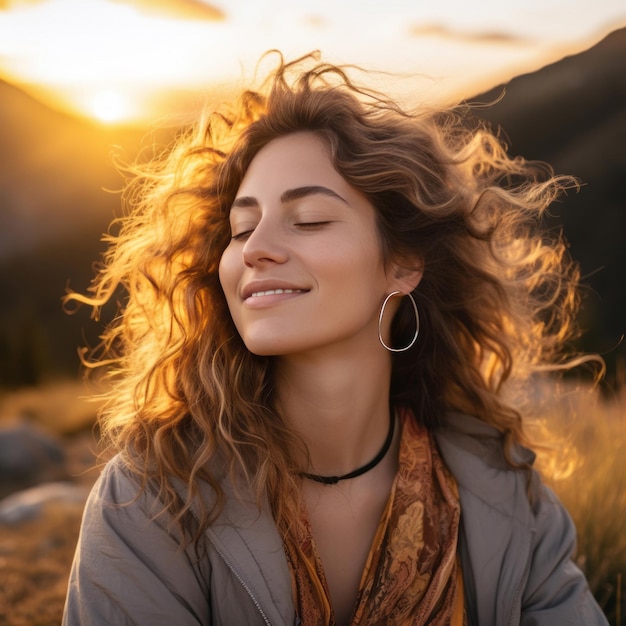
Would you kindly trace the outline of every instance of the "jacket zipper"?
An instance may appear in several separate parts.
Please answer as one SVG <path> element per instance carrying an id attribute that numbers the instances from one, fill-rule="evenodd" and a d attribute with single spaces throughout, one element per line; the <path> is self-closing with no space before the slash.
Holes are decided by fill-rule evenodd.
<path id="1" fill-rule="evenodd" d="M 531 550 L 532 546 L 532 537 L 535 531 L 531 531 L 531 538 L 528 542 L 527 551 L 527 557 L 521 579 L 516 588 L 516 591 L 507 623 L 510 626 L 515 626 L 521 622 L 517 618 L 518 605 L 521 605 L 524 586 L 525 586 L 531 566 L 532 556 Z"/>
<path id="2" fill-rule="evenodd" d="M 212 542 L 214 549 L 221 558 L 244 589 L 254 604 L 261 616 L 267 626 L 272 626 L 264 611 L 252 592 L 252 591 L 246 583 L 234 568 L 220 549 Z"/>

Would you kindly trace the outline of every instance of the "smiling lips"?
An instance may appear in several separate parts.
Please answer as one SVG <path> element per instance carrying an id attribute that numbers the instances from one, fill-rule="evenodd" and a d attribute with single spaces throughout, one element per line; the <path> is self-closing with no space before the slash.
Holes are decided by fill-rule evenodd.
<path id="1" fill-rule="evenodd" d="M 265 296 L 285 294 L 298 293 L 304 293 L 304 290 L 300 289 L 282 289 L 272 289 L 270 290 L 253 292 L 250 297 L 260 297 Z"/>
<path id="2" fill-rule="evenodd" d="M 259 298 L 277 296 L 291 296 L 306 293 L 310 290 L 305 287 L 301 286 L 296 283 L 282 280 L 275 280 L 268 279 L 264 280 L 257 280 L 251 281 L 241 289 L 241 296 L 244 301 Z"/>
<path id="3" fill-rule="evenodd" d="M 296 298 L 303 294 L 309 293 L 309 289 L 303 289 L 288 287 L 265 289 L 262 290 L 257 287 L 255 291 L 250 291 L 244 299 L 246 306 L 254 309 L 272 306 L 280 302 Z"/>

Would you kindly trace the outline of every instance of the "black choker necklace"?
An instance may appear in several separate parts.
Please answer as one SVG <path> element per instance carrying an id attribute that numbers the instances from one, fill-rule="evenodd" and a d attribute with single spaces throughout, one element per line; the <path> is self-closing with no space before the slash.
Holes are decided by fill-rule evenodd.
<path id="1" fill-rule="evenodd" d="M 387 437 L 381 449 L 374 459 L 365 465 L 347 474 L 340 476 L 324 476 L 302 472 L 300 476 L 314 481 L 328 485 L 332 485 L 336 484 L 340 481 L 354 478 L 360 476 L 369 471 L 381 462 L 390 448 L 393 438 L 395 427 L 395 417 L 393 411 L 391 414 L 390 425 Z"/>

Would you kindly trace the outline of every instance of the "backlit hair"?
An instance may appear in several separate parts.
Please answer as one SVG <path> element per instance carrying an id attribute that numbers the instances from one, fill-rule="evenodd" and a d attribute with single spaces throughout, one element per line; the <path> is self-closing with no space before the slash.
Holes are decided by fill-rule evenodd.
<path id="1" fill-rule="evenodd" d="M 512 446 L 524 440 L 520 413 L 505 400 L 507 383 L 528 378 L 535 370 L 559 367 L 562 347 L 574 331 L 578 270 L 568 259 L 562 238 L 540 230 L 541 215 L 563 190 L 575 185 L 573 178 L 554 176 L 549 167 L 509 157 L 496 136 L 468 117 L 466 109 L 405 111 L 381 95 L 353 85 L 345 70 L 309 56 L 292 63 L 281 62 L 259 89 L 242 92 L 237 103 L 208 114 L 181 136 L 166 156 L 137 171 L 125 194 L 127 208 L 88 295 L 70 294 L 67 298 L 88 303 L 96 310 L 122 288 L 126 294 L 121 312 L 105 332 L 100 363 L 106 363 L 112 387 L 100 421 L 105 441 L 146 484 L 155 481 L 165 508 L 182 524 L 194 502 L 202 512 L 198 534 L 214 520 L 224 496 L 218 480 L 224 471 L 251 486 L 260 504 L 267 499 L 277 519 L 286 520 L 298 494 L 298 474 L 292 450 L 301 443 L 274 408 L 273 358 L 255 356 L 246 349 L 233 324 L 218 277 L 219 260 L 230 239 L 229 209 L 248 166 L 260 149 L 274 139 L 299 131 L 312 131 L 325 141 L 337 172 L 368 198 L 376 210 L 383 254 L 387 262 L 419 257 L 424 263 L 423 278 L 413 294 L 420 310 L 421 330 L 415 348 L 393 356 L 392 398 L 396 406 L 408 406 L 417 420 L 434 429 L 447 411 L 468 412 L 500 430 L 508 459 L 513 466 Z M 413 312 L 406 298 L 393 323 L 394 345 L 402 345 L 414 332 Z M 217 495 L 214 503 L 198 502 L 197 479 L 208 480 Z M 181 500 L 173 486 L 173 477 L 188 485 L 188 495 Z"/>

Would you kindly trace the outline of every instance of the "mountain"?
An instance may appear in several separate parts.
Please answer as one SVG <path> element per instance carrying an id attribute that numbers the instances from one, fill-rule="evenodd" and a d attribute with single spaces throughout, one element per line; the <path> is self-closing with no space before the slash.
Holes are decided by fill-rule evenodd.
<path id="1" fill-rule="evenodd" d="M 477 109 L 476 113 L 495 127 L 500 127 L 512 153 L 551 164 L 557 173 L 575 175 L 583 184 L 579 193 L 571 193 L 553 208 L 552 226 L 561 226 L 571 245 L 571 254 L 580 264 L 584 279 L 583 304 L 580 321 L 585 334 L 580 344 L 585 350 L 602 352 L 612 370 L 618 361 L 626 365 L 626 345 L 619 345 L 626 329 L 626 188 L 626 29 L 619 29 L 586 52 L 566 58 L 531 74 L 523 75 L 471 100 L 484 103 L 493 102 L 504 93 L 502 99 L 491 106 Z"/>
<path id="2" fill-rule="evenodd" d="M 77 346 L 96 343 L 101 326 L 89 320 L 86 310 L 71 318 L 62 311 L 60 301 L 68 283 L 75 289 L 84 290 L 90 281 L 92 266 L 102 252 L 101 235 L 120 206 L 119 195 L 104 190 L 119 190 L 123 180 L 111 163 L 112 146 L 120 146 L 121 154 L 131 162 L 145 144 L 145 129 L 112 129 L 54 112 L 7 83 L 0 82 L 0 309 L 0 386 L 39 382 L 47 377 L 78 372 Z M 615 347 L 626 330 L 626 255 L 622 241 L 626 231 L 626 29 L 615 32 L 591 49 L 470 99 L 474 102 L 495 102 L 505 89 L 505 96 L 492 106 L 475 108 L 475 113 L 503 132 L 512 153 L 550 162 L 557 172 L 577 175 L 584 184 L 579 194 L 570 194 L 558 206 L 554 224 L 562 226 L 587 282 L 580 324 L 589 331 L 580 344 L 583 349 L 604 352 L 610 368 L 626 360 L 626 347 Z M 175 131 L 164 129 L 155 137 L 158 144 L 168 143 Z"/>

